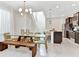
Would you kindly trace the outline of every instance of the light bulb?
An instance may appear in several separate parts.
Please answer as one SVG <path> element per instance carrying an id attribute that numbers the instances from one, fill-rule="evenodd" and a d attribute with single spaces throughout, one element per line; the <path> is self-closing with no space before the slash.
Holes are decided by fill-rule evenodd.
<path id="1" fill-rule="evenodd" d="M 23 13 L 21 13 L 21 16 L 23 16 Z"/>
<path id="2" fill-rule="evenodd" d="M 30 9 L 29 7 L 29 11 L 32 11 L 31 7 Z"/>
<path id="3" fill-rule="evenodd" d="M 30 11 L 30 14 L 32 14 L 32 11 Z"/>
<path id="4" fill-rule="evenodd" d="M 19 12 L 22 12 L 22 8 L 19 8 Z"/>
<path id="5" fill-rule="evenodd" d="M 25 9 L 25 12 L 28 12 L 28 9 Z"/>

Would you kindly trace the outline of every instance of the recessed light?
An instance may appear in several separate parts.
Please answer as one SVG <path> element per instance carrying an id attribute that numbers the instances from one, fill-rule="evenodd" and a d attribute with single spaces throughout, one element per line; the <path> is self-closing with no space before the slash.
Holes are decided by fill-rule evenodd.
<path id="1" fill-rule="evenodd" d="M 57 8 L 59 8 L 58 4 L 56 7 Z"/>
<path id="2" fill-rule="evenodd" d="M 72 6 L 76 6 L 75 2 L 74 4 L 73 2 Z"/>
<path id="3" fill-rule="evenodd" d="M 63 16 L 65 15 L 60 15 Z"/>

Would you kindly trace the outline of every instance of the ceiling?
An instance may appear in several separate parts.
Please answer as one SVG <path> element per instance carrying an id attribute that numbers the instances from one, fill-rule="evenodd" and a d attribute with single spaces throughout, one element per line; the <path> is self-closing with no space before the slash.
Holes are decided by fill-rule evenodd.
<path id="1" fill-rule="evenodd" d="M 72 16 L 74 13 L 79 11 L 79 1 L 26 1 L 26 8 L 32 8 L 34 12 L 35 11 L 44 11 L 45 14 L 47 18 L 61 17 L 63 17 Z M 23 1 L 4 1 L 4 3 L 9 5 L 14 8 L 14 9 L 18 11 L 18 8 L 23 6 Z"/>

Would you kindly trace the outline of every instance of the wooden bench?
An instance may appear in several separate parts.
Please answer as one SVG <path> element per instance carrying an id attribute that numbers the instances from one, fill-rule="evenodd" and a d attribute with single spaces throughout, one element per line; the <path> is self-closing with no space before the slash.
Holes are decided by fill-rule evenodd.
<path id="1" fill-rule="evenodd" d="M 2 42 L 1 42 L 0 46 L 3 46 L 4 46 L 4 45 L 8 47 L 8 45 L 20 46 L 24 46 L 30 48 L 31 48 L 32 52 L 32 57 L 35 57 L 37 50 L 37 44 L 33 43 L 30 43 L 18 41 L 7 40 Z M 5 49 L 4 47 L 1 51 Z M 0 47 L 0 48 L 1 48 L 2 47 Z"/>

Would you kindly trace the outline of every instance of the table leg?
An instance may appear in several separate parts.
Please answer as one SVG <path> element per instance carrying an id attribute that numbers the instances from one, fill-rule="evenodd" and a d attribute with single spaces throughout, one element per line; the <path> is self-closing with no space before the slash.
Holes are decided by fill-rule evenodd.
<path id="1" fill-rule="evenodd" d="M 35 57 L 37 52 L 37 43 L 34 48 L 33 46 L 32 49 L 32 57 Z"/>
<path id="2" fill-rule="evenodd" d="M 32 37 L 31 36 L 30 39 L 32 43 L 33 41 Z"/>
<path id="3" fill-rule="evenodd" d="M 20 41 L 21 40 L 21 36 L 20 35 L 17 41 Z M 19 46 L 15 46 L 15 48 L 19 48 Z"/>
<path id="4" fill-rule="evenodd" d="M 8 48 L 8 45 L 0 42 L 0 51 L 2 51 Z"/>
<path id="5" fill-rule="evenodd" d="M 32 48 L 29 48 L 29 50 L 32 50 Z"/>

